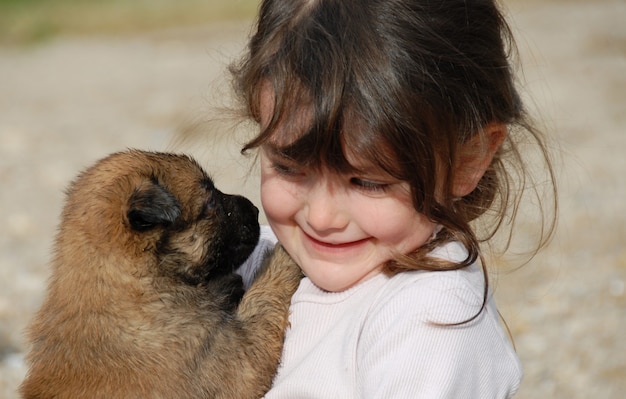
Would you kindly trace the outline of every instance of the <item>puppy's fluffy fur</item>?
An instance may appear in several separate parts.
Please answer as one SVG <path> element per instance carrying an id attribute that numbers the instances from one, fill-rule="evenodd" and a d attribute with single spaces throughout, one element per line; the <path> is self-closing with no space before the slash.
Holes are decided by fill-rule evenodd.
<path id="1" fill-rule="evenodd" d="M 301 275 L 299 269 L 279 246 L 263 271 L 244 295 L 240 277 L 232 273 L 250 254 L 259 239 L 258 211 L 246 198 L 222 194 L 198 164 L 189 157 L 174 154 L 129 151 L 111 155 L 85 171 L 71 184 L 56 239 L 51 278 L 45 302 L 27 331 L 32 348 L 28 355 L 29 371 L 19 390 L 24 398 L 254 398 L 262 396 L 269 388 L 281 354 L 284 331 L 288 323 L 288 310 L 291 296 L 298 286 Z"/>

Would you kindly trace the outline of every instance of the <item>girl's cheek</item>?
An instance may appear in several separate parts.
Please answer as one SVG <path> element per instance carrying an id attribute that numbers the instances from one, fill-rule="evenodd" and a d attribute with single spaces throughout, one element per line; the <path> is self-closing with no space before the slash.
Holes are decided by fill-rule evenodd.
<path id="1" fill-rule="evenodd" d="M 414 209 L 409 198 L 405 198 L 402 196 L 396 196 L 392 199 L 390 198 L 384 205 L 377 208 L 378 212 L 372 209 L 368 214 L 369 217 L 363 219 L 363 224 L 367 226 L 371 231 L 375 231 L 379 239 L 383 242 L 397 250 L 404 253 L 413 251 L 424 244 L 432 235 L 435 228 L 435 224 Z"/>
<path id="2" fill-rule="evenodd" d="M 266 176 L 262 175 L 261 182 L 261 187 L 260 194 L 262 206 L 267 217 L 270 218 L 274 215 L 277 209 L 277 204 L 280 200 L 280 194 L 279 192 L 280 188 L 273 184 L 271 179 Z"/>
<path id="3" fill-rule="evenodd" d="M 283 219 L 291 218 L 297 210 L 298 204 L 298 199 L 297 191 L 290 182 L 284 180 L 270 172 L 271 173 L 262 173 L 261 180 L 261 203 L 268 220 L 279 221 Z"/>

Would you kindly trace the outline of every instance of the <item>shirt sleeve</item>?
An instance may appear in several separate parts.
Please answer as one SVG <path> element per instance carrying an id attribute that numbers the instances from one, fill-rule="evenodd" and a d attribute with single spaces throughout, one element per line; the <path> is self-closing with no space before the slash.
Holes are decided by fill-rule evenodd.
<path id="1" fill-rule="evenodd" d="M 517 391 L 521 378 L 521 368 L 518 360 L 499 324 L 498 316 L 488 307 L 478 314 L 484 300 L 481 295 L 455 272 L 445 272 L 442 278 L 436 277 L 419 280 L 402 289 L 371 314 L 372 318 L 363 328 L 357 363 L 359 368 L 357 384 L 360 388 L 362 398 L 434 398 L 472 399 L 509 398 Z M 478 313 L 475 319 L 458 325 L 450 325 L 468 320 Z"/>
<path id="2" fill-rule="evenodd" d="M 274 247 L 277 242 L 276 236 L 275 236 L 269 225 L 262 225 L 260 228 L 260 238 L 258 243 L 252 253 L 248 258 L 235 272 L 242 276 L 245 289 L 247 290 L 255 279 L 258 270 L 267 255 Z"/>

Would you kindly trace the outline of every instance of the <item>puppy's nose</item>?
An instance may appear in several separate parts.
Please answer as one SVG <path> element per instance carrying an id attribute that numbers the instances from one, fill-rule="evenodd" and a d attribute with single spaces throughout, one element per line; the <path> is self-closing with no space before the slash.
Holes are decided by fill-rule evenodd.
<path id="1" fill-rule="evenodd" d="M 258 218 L 259 210 L 251 201 L 244 197 L 235 194 L 232 198 L 233 202 L 237 208 L 242 211 L 252 213 L 255 218 Z"/>

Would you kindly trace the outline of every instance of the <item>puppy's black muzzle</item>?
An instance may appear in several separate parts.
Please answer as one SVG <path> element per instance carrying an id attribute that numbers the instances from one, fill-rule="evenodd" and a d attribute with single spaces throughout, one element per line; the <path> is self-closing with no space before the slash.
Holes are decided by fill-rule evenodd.
<path id="1" fill-rule="evenodd" d="M 258 242 L 260 234 L 260 228 L 258 220 L 259 210 L 246 198 L 241 196 L 225 194 L 216 189 L 213 196 L 216 208 L 216 215 L 220 220 L 221 240 L 220 256 L 218 261 L 220 264 L 220 269 L 231 272 L 245 261 L 251 254 Z"/>

